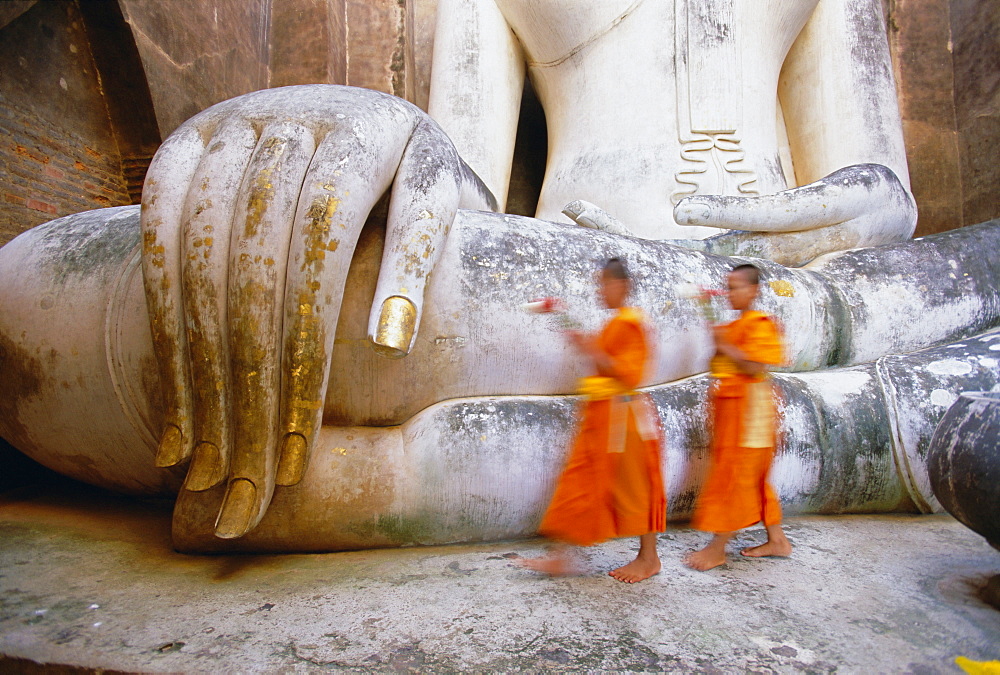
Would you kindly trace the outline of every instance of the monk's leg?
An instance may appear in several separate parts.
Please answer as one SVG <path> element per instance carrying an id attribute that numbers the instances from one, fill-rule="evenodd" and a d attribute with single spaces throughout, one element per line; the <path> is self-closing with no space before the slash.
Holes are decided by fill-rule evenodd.
<path id="1" fill-rule="evenodd" d="M 544 557 L 529 559 L 522 559 L 517 562 L 522 567 L 551 576 L 563 576 L 573 573 L 574 569 L 570 548 L 566 543 L 555 543 L 550 548 L 548 553 Z"/>
<path id="2" fill-rule="evenodd" d="M 648 578 L 658 573 L 662 567 L 657 550 L 657 537 L 655 531 L 640 536 L 640 548 L 636 558 L 626 565 L 608 572 L 610 576 L 625 583 L 634 583 Z"/>
<path id="3" fill-rule="evenodd" d="M 741 555 L 749 557 L 787 557 L 791 554 L 792 546 L 783 531 L 780 524 L 766 525 L 768 539 L 766 543 L 758 546 L 746 548 L 741 551 Z"/>
<path id="4" fill-rule="evenodd" d="M 702 549 L 688 554 L 683 561 L 687 566 L 699 571 L 706 571 L 722 565 L 726 563 L 726 553 L 725 549 L 726 545 L 733 535 L 733 532 L 725 532 L 721 533 L 715 533 L 712 540 Z"/>
<path id="5" fill-rule="evenodd" d="M 780 503 L 773 488 L 767 480 L 766 475 L 762 482 L 762 521 L 765 526 L 768 538 L 766 543 L 758 546 L 746 548 L 741 551 L 741 555 L 749 557 L 788 557 L 791 553 L 792 547 L 781 527 L 781 521 L 782 517 Z"/>

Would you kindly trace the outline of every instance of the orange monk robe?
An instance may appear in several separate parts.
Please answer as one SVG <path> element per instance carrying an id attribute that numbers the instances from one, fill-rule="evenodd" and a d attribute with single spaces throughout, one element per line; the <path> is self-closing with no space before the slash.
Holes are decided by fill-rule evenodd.
<path id="1" fill-rule="evenodd" d="M 719 354 L 712 360 L 710 368 L 713 381 L 710 391 L 714 425 L 711 446 L 711 462 L 708 476 L 699 496 L 691 524 L 696 529 L 712 532 L 731 532 L 762 522 L 767 526 L 781 523 L 781 509 L 775 492 L 767 480 L 774 455 L 776 423 L 773 386 L 766 372 L 755 376 L 738 373 L 735 362 Z M 739 319 L 725 326 L 726 339 L 743 352 L 747 360 L 772 365 L 783 363 L 783 347 L 781 335 L 774 321 L 764 313 L 751 310 L 742 313 Z"/>
<path id="2" fill-rule="evenodd" d="M 546 537 L 581 546 L 591 545 L 611 538 L 641 535 L 665 530 L 666 502 L 661 471 L 661 434 L 655 409 L 649 398 L 634 391 L 641 380 L 650 355 L 648 333 L 642 313 L 635 308 L 622 308 L 607 324 L 598 339 L 599 347 L 614 364 L 614 371 L 581 380 L 580 392 L 588 397 L 582 405 L 580 425 L 567 461 L 539 530 Z"/>

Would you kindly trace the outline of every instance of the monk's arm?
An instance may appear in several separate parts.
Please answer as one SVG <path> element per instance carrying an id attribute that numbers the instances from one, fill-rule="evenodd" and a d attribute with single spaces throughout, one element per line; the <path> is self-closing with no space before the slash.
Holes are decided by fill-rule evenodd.
<path id="1" fill-rule="evenodd" d="M 737 368 L 741 373 L 749 375 L 756 375 L 763 372 L 767 369 L 767 364 L 749 359 L 744 351 L 732 343 L 728 343 L 717 326 L 715 333 L 716 337 L 716 347 L 717 353 L 728 357 L 734 362 Z"/>
<path id="2" fill-rule="evenodd" d="M 630 389 L 637 387 L 641 381 L 648 354 L 644 333 L 640 327 L 630 323 L 620 325 L 611 338 L 609 351 L 601 350 L 596 340 L 592 343 L 595 351 L 592 355 L 599 375 L 614 378 Z"/>
<path id="3" fill-rule="evenodd" d="M 722 326 L 714 326 L 713 333 L 717 352 L 731 359 L 742 374 L 757 375 L 767 370 L 769 366 L 778 365 L 783 361 L 783 349 L 781 336 L 776 326 L 770 319 L 760 317 L 751 320 L 745 331 L 741 333 L 737 342 L 730 341 L 727 329 Z"/>

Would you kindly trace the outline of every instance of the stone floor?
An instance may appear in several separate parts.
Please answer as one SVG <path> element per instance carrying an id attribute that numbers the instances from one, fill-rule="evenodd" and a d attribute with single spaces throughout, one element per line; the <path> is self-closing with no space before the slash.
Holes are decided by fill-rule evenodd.
<path id="1" fill-rule="evenodd" d="M 629 560 L 634 541 L 615 541 L 586 550 L 582 575 L 555 579 L 538 577 L 514 565 L 516 555 L 536 556 L 543 548 L 541 540 L 307 555 L 193 557 L 172 552 L 169 542 L 169 505 L 130 500 L 87 489 L 50 486 L 0 494 L 0 672 L 213 672 L 418 671 L 423 672 L 598 671 L 888 673 L 960 673 L 953 660 L 960 655 L 981 661 L 1000 658 L 1000 613 L 977 598 L 988 577 L 1000 573 L 1000 552 L 949 517 L 873 516 L 801 517 L 788 520 L 786 530 L 796 548 L 792 558 L 780 560 L 739 559 L 706 574 L 687 570 L 678 562 L 683 553 L 703 543 L 704 535 L 678 527 L 660 536 L 663 573 L 632 587 L 615 581 L 602 572 Z M 738 545 L 756 540 L 762 532 L 741 533 Z"/>

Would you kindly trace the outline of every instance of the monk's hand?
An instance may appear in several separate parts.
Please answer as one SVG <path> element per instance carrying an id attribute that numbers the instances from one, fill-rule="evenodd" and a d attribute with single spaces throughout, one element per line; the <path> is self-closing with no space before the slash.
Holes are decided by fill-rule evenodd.
<path id="1" fill-rule="evenodd" d="M 567 338 L 575 349 L 582 354 L 596 361 L 602 356 L 602 352 L 597 345 L 595 336 L 589 335 L 583 332 L 574 330 L 566 331 Z"/>
<path id="2" fill-rule="evenodd" d="M 579 351 L 584 352 L 585 349 L 586 337 L 583 333 L 577 330 L 565 330 L 564 333 L 567 340 L 570 344 L 572 346 Z"/>
<path id="3" fill-rule="evenodd" d="M 680 200 L 674 208 L 674 220 L 681 225 L 718 227 L 733 230 L 702 241 L 697 247 L 716 254 L 762 257 L 790 266 L 802 265 L 824 253 L 905 240 L 912 235 L 916 222 L 916 207 L 912 195 L 891 170 L 881 164 L 858 164 L 841 169 L 813 183 L 771 195 L 755 196 L 692 196 Z"/>
<path id="4" fill-rule="evenodd" d="M 725 343 L 725 326 L 721 325 L 712 325 L 711 330 L 712 336 L 717 349 Z"/>
<path id="5" fill-rule="evenodd" d="M 233 539 L 251 530 L 263 517 L 276 485 L 294 485 L 302 478 L 322 420 L 331 355 L 345 282 L 359 233 L 376 201 L 391 187 L 385 247 L 367 331 L 374 348 L 389 358 L 408 354 L 420 323 L 425 287 L 458 208 L 496 209 L 492 196 L 459 156 L 443 131 L 415 106 L 394 97 L 368 90 L 320 84 L 260 91 L 215 105 L 184 123 L 162 145 L 149 168 L 142 198 L 143 266 L 153 339 L 165 402 L 165 422 L 156 457 L 157 466 L 171 466 L 191 460 L 183 489 L 201 492 L 225 482 L 226 489 L 215 525 L 216 536 Z"/>

